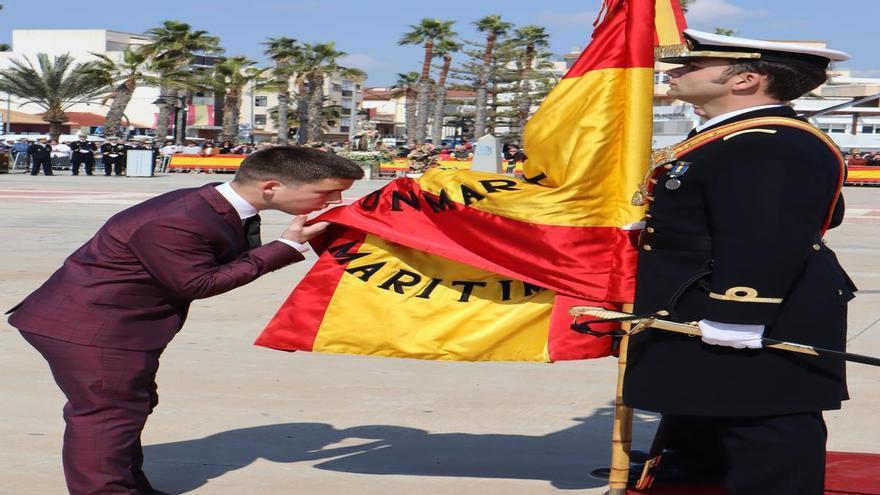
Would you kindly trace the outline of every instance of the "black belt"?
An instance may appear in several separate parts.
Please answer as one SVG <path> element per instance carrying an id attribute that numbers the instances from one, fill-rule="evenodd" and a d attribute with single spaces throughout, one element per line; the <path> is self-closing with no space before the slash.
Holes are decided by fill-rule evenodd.
<path id="1" fill-rule="evenodd" d="M 691 235 L 663 233 L 650 233 L 643 229 L 639 236 L 639 247 L 649 245 L 653 249 L 663 249 L 693 251 L 711 251 L 712 247 L 712 242 L 711 237 Z"/>

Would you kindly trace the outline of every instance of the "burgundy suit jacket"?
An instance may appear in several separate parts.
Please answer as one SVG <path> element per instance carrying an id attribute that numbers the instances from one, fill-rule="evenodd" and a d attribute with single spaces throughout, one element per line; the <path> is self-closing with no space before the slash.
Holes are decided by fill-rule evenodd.
<path id="1" fill-rule="evenodd" d="M 116 214 L 85 244 L 66 259 L 62 267 L 15 308 L 8 323 L 22 331 L 84 345 L 133 350 L 152 350 L 164 348 L 184 324 L 191 301 L 223 293 L 248 283 L 264 274 L 303 259 L 301 254 L 286 244 L 275 241 L 248 251 L 241 219 L 233 207 L 215 188 L 215 183 L 198 188 L 177 190 L 156 197 Z"/>

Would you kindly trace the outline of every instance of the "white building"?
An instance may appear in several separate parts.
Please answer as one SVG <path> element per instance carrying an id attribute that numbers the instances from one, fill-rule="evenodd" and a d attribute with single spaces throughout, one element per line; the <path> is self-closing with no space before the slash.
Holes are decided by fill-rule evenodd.
<path id="1" fill-rule="evenodd" d="M 51 57 L 70 53 L 76 62 L 85 62 L 95 60 L 93 53 L 102 54 L 114 60 L 121 60 L 123 48 L 149 44 L 150 38 L 144 35 L 101 29 L 14 29 L 12 33 L 11 51 L 0 52 L 0 69 L 10 67 L 13 59 L 22 60 L 26 58 L 36 65 L 38 53 L 45 53 Z M 125 115 L 130 123 L 142 127 L 152 127 L 157 109 L 153 102 L 159 94 L 158 88 L 148 87 L 138 87 L 135 92 L 126 110 Z M 105 115 L 109 107 L 98 103 L 74 105 L 69 111 L 91 113 Z M 33 104 L 19 105 L 12 96 L 11 110 L 37 114 L 44 110 Z"/>

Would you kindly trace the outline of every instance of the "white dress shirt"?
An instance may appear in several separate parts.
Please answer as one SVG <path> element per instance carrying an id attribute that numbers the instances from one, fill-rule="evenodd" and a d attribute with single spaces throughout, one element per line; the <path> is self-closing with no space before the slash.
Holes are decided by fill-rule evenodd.
<path id="1" fill-rule="evenodd" d="M 230 202 L 243 222 L 247 219 L 257 215 L 259 211 L 242 197 L 232 188 L 230 183 L 227 182 L 214 187 L 226 200 Z M 288 239 L 280 238 L 277 240 L 288 245 L 302 253 L 306 252 L 310 250 L 309 246 Z"/>

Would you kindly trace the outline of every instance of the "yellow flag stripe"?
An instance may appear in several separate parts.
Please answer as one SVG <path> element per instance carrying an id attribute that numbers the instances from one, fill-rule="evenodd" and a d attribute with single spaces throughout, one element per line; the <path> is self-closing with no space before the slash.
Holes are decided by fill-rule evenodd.
<path id="1" fill-rule="evenodd" d="M 465 265 L 390 243 L 368 234 L 358 253 L 370 253 L 351 262 L 341 280 L 327 309 L 312 349 L 317 352 L 362 354 L 381 356 L 449 360 L 509 360 L 549 362 L 547 344 L 554 291 L 531 292 L 523 284 Z M 485 285 L 472 285 L 467 301 L 462 301 L 465 286 L 462 282 Z M 396 277 L 401 282 L 399 294 L 388 280 Z M 415 278 L 416 273 L 420 282 L 408 286 Z M 503 300 L 506 286 L 508 300 Z"/>
<path id="2" fill-rule="evenodd" d="M 526 146 L 531 155 L 525 166 L 525 177 L 534 176 L 537 170 L 546 170 L 547 177 L 539 185 L 523 183 L 517 191 L 508 191 L 471 202 L 470 206 L 492 214 L 529 223 L 560 226 L 593 227 L 623 227 L 642 220 L 644 208 L 631 205 L 630 200 L 641 181 L 650 159 L 651 127 L 645 123 L 651 119 L 653 70 L 649 68 L 607 69 L 591 71 L 579 77 L 564 79 L 556 87 L 529 124 Z M 480 192 L 480 181 L 494 176 L 467 171 L 437 174 L 429 173 L 420 178 L 419 185 L 423 190 L 438 195 L 444 192 L 452 200 L 462 204 L 465 200 L 460 183 Z M 541 160 L 560 160 L 566 163 L 550 164 Z M 609 136 L 608 129 L 621 129 Z M 570 203 L 571 208 L 558 207 Z"/>

